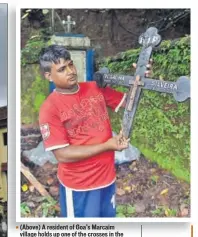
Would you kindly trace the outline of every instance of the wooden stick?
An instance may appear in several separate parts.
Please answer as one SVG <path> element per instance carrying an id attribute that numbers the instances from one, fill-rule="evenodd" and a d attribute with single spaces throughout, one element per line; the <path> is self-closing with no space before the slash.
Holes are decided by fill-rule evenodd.
<path id="1" fill-rule="evenodd" d="M 193 237 L 193 225 L 191 225 L 191 237 Z"/>
<path id="2" fill-rule="evenodd" d="M 39 192 L 42 196 L 47 197 L 51 197 L 51 196 L 46 190 L 43 186 L 34 176 L 30 171 L 29 168 L 27 168 L 21 161 L 21 171 L 23 174 L 29 181 Z"/>

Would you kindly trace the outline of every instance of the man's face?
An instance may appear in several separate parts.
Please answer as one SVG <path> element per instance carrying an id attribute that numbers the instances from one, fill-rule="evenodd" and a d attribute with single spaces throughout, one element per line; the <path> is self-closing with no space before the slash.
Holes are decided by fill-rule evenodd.
<path id="1" fill-rule="evenodd" d="M 46 73 L 46 78 L 53 81 L 57 88 L 66 89 L 72 89 L 77 83 L 77 71 L 75 66 L 74 65 L 72 60 L 64 60 L 62 57 L 60 60 L 60 63 L 56 64 L 52 63 L 51 70 L 51 72 L 50 73 Z"/>

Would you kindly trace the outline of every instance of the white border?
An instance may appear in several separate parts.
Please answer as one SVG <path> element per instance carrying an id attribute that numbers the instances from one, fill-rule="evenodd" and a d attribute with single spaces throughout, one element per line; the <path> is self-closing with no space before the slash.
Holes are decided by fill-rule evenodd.
<path id="1" fill-rule="evenodd" d="M 87 223 L 98 222 L 115 222 L 113 223 L 121 222 L 125 222 L 146 223 L 151 222 L 149 223 L 160 222 L 191 222 L 196 220 L 195 216 L 197 216 L 197 209 L 193 213 L 192 203 L 191 206 L 191 213 L 192 211 L 191 217 L 187 218 L 153 218 L 149 217 L 143 218 L 20 218 L 20 205 L 21 201 L 20 192 L 20 135 L 20 100 L 20 42 L 20 8 L 57 8 L 57 3 L 55 2 L 46 3 L 41 1 L 36 2 L 38 1 L 34 0 L 34 4 L 26 1 L 23 7 L 19 6 L 17 8 L 16 17 L 17 17 L 16 21 L 17 25 L 16 36 L 16 71 L 17 75 L 16 86 L 16 102 L 17 106 L 16 111 L 16 161 L 17 159 L 16 166 L 16 218 L 16 222 L 35 222 L 33 223 L 40 222 L 65 222 L 63 223 L 72 222 L 83 222 Z M 154 8 L 163 8 L 161 7 L 170 8 L 178 8 L 177 1 L 173 2 L 174 1 L 161 1 L 158 7 L 155 6 Z M 89 8 L 84 1 L 78 3 L 78 5 L 72 7 L 68 7 L 69 2 L 61 4 L 59 1 L 59 8 Z M 191 14 L 193 13 L 192 9 L 186 1 L 179 3 L 179 8 L 191 8 Z M 129 7 L 134 9 L 139 8 L 134 1 L 133 6 Z M 195 167 L 195 163 L 191 157 L 191 167 Z M 141 4 L 146 8 L 150 8 L 151 4 L 149 0 L 149 7 L 146 7 L 147 4 Z M 121 3 L 122 6 L 115 6 L 118 8 L 127 8 L 123 7 L 123 3 Z M 95 6 L 91 8 L 101 8 L 101 4 L 100 6 L 95 5 Z M 192 186 L 192 170 L 191 168 L 191 188 Z M 112 5 L 109 1 L 110 5 L 107 7 L 104 8 L 111 8 Z M 195 198 L 195 194 L 193 190 L 194 199 Z M 191 193 L 191 202 L 192 200 L 192 191 Z M 167 3 L 170 5 L 167 7 Z M 195 161 L 196 157 L 195 155 L 194 159 Z M 194 164 L 194 166 L 192 166 L 192 162 Z M 194 186 L 196 187 L 196 182 Z M 195 78 L 196 81 L 196 75 Z"/>
<path id="2" fill-rule="evenodd" d="M 20 214 L 21 194 L 20 186 L 21 168 L 21 151 L 20 153 L 21 145 L 21 96 L 21 48 L 21 40 L 20 33 L 21 35 L 20 18 L 20 10 L 17 9 L 16 14 L 16 106 L 16 155 L 16 221 L 20 220 Z M 9 208 L 9 203 L 8 206 Z"/>

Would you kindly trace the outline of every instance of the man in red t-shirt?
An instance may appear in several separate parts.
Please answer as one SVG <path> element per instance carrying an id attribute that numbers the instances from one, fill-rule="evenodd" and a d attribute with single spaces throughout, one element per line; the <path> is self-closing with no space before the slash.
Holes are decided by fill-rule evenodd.
<path id="1" fill-rule="evenodd" d="M 116 136 L 112 138 L 112 130 L 106 106 L 108 106 L 114 110 L 125 104 L 125 94 L 116 91 L 108 87 L 104 88 L 99 88 L 95 82 L 86 82 L 78 83 L 77 76 L 77 72 L 69 53 L 64 46 L 50 45 L 43 53 L 40 57 L 40 66 L 46 79 L 54 83 L 56 88 L 48 97 L 41 106 L 39 118 L 40 127 L 46 151 L 52 151 L 58 161 L 58 178 L 60 182 L 60 198 L 61 216 L 68 217 L 115 217 L 116 212 L 115 207 L 115 182 L 116 176 L 114 162 L 114 151 L 120 151 L 128 147 L 129 140 L 123 137 L 122 131 Z"/>

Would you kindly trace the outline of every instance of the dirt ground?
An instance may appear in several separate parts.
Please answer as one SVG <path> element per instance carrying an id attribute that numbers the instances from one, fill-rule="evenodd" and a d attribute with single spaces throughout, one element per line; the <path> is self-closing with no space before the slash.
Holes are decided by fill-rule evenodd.
<path id="1" fill-rule="evenodd" d="M 156 163 L 150 162 L 141 156 L 139 160 L 117 166 L 117 193 L 116 197 L 117 209 L 117 216 L 120 217 L 190 217 L 190 184 L 181 181 L 174 177 L 168 172 L 162 169 L 160 169 Z M 21 191 L 21 198 L 23 215 L 31 217 L 54 216 L 60 216 L 60 210 L 58 202 L 52 201 L 46 201 L 34 187 L 30 184 L 26 178 L 22 175 L 21 184 L 24 190 L 25 191 Z M 30 171 L 51 195 L 56 201 L 58 201 L 58 181 L 56 175 L 57 169 L 57 165 L 52 164 L 47 162 L 41 167 L 29 162 L 23 159 L 23 163 L 30 168 Z M 28 188 L 24 188 L 23 184 L 27 185 Z"/>

